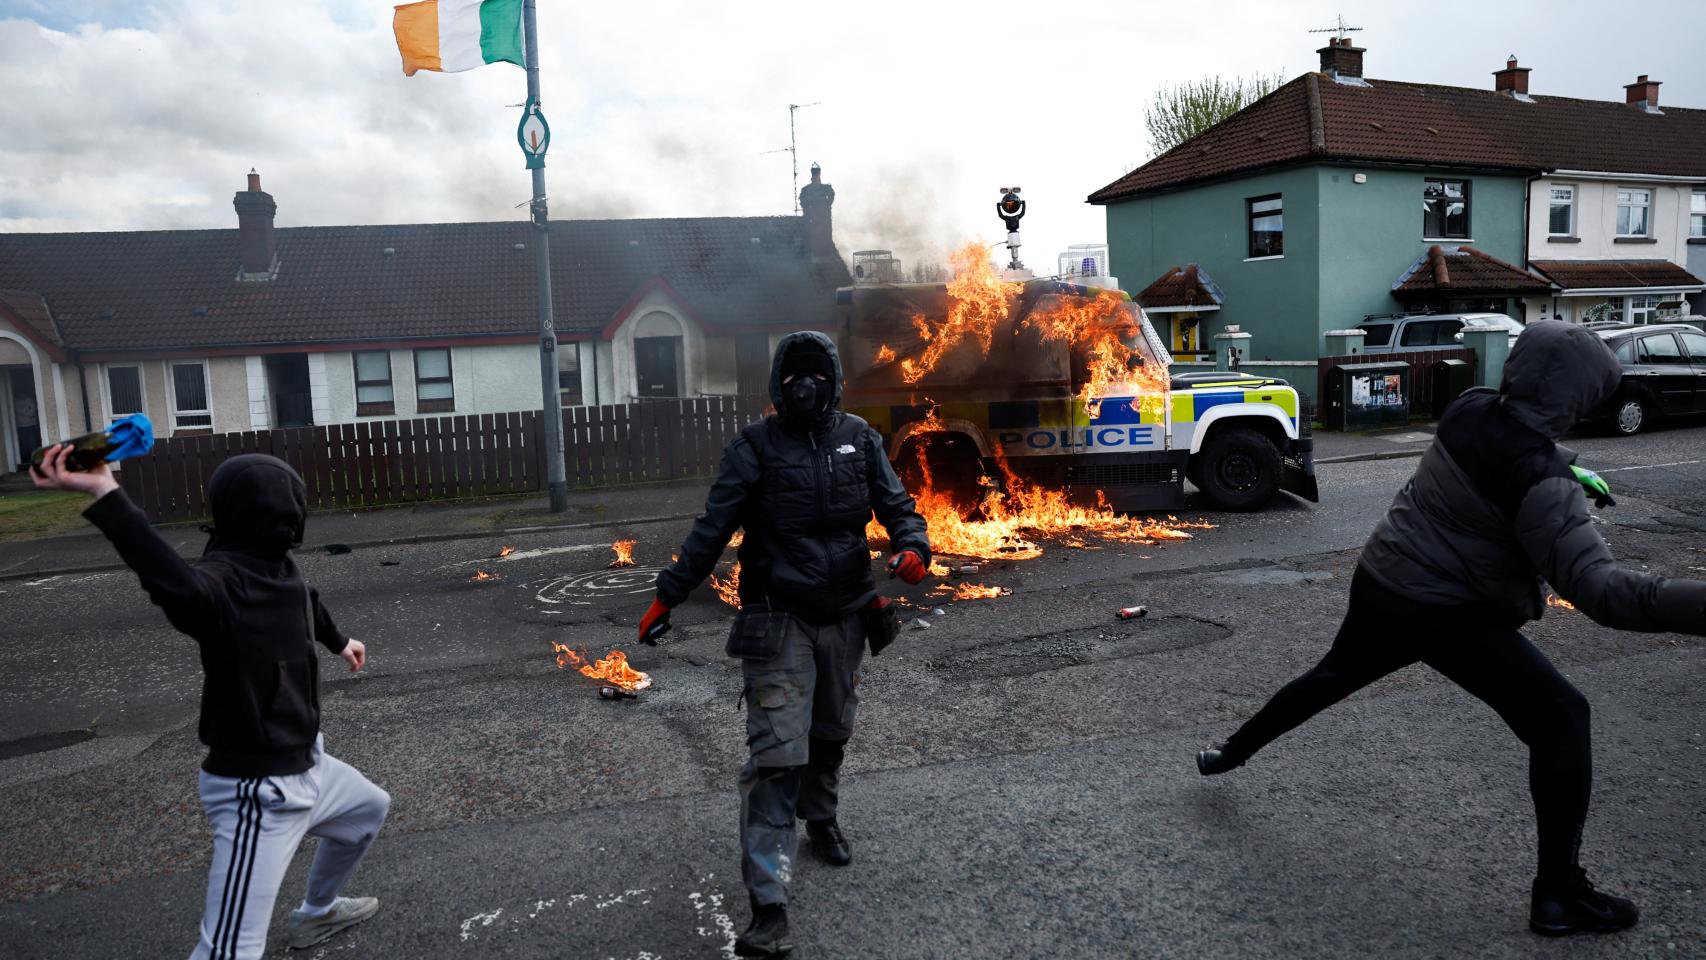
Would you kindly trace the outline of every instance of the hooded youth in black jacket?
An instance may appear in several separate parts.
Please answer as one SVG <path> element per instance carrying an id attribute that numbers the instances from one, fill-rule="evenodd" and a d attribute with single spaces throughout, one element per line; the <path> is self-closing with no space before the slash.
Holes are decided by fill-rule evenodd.
<path id="1" fill-rule="evenodd" d="M 105 534 L 174 627 L 196 640 L 205 674 L 198 737 L 210 749 L 202 768 L 213 775 L 236 778 L 290 775 L 310 769 L 319 723 L 317 642 L 338 655 L 348 643 L 298 569 L 289 551 L 301 543 L 306 519 L 306 496 L 302 478 L 284 462 L 265 455 L 242 455 L 225 461 L 215 472 L 208 489 L 214 523 L 204 555 L 192 567 L 162 540 L 122 490 L 111 491 L 88 508 L 84 515 Z"/>
<path id="2" fill-rule="evenodd" d="M 775 415 L 749 427 L 726 447 L 718 477 L 708 493 L 706 511 L 695 522 L 676 560 L 657 576 L 658 600 L 675 608 L 710 574 L 735 530 L 746 529 L 738 557 L 741 564 L 740 590 L 742 606 L 765 604 L 817 624 L 833 623 L 858 610 L 877 595 L 864 528 L 873 514 L 890 533 L 893 553 L 912 549 L 927 566 L 931 557 L 925 522 L 884 454 L 881 437 L 861 418 L 839 411 L 843 371 L 833 341 L 819 332 L 799 332 L 785 337 L 778 345 L 768 386 L 777 410 L 785 409 L 781 365 L 792 350 L 822 351 L 833 369 L 831 395 L 822 415 L 807 425 Z"/>
<path id="3" fill-rule="evenodd" d="M 1569 468 L 1576 456 L 1555 441 L 1617 388 L 1622 369 L 1612 352 L 1592 330 L 1559 321 L 1538 321 L 1526 327 L 1506 361 L 1500 390 L 1472 389 L 1451 405 L 1438 424 L 1436 440 L 1366 544 L 1359 566 L 1388 589 L 1421 603 L 1439 606 L 1471 605 L 1492 610 L 1513 626 L 1541 617 L 1544 588 L 1546 584 L 1596 622 L 1618 629 L 1706 634 L 1706 583 L 1620 568 L 1590 519 L 1582 489 Z"/>

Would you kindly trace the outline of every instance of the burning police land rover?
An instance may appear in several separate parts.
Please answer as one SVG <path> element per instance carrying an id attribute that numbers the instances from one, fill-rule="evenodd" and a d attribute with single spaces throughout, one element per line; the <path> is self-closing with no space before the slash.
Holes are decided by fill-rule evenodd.
<path id="1" fill-rule="evenodd" d="M 1024 279 L 1014 231 L 1009 238 L 1015 261 L 1003 275 L 995 271 L 984 246 L 973 244 L 953 255 L 954 279 L 947 283 L 863 283 L 839 290 L 839 342 L 848 382 L 842 407 L 868 420 L 883 436 L 888 453 L 911 490 L 947 496 L 969 513 L 993 490 L 1054 491 L 1074 503 L 1121 512 L 1163 512 L 1182 508 L 1187 477 L 1217 506 L 1232 510 L 1260 510 L 1283 489 L 1311 501 L 1318 500 L 1308 414 L 1297 392 L 1283 380 L 1220 371 L 1173 375 L 1170 355 L 1137 304 L 1120 291 L 1046 279 Z"/>

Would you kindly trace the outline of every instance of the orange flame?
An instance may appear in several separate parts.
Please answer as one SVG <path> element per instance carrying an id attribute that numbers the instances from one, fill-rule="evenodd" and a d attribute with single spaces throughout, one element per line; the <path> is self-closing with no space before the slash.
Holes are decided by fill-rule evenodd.
<path id="1" fill-rule="evenodd" d="M 633 566 L 635 562 L 633 558 L 633 551 L 636 541 L 632 539 L 614 541 L 611 547 L 615 557 L 608 565 L 609 568 L 620 568 Z"/>
<path id="2" fill-rule="evenodd" d="M 1548 606 L 1570 610 L 1577 610 L 1576 606 L 1570 602 L 1554 595 L 1550 595 L 1545 599 Z"/>
<path id="3" fill-rule="evenodd" d="M 507 557 L 515 552 L 516 548 L 513 546 L 503 546 L 494 559 L 501 559 Z"/>
<path id="4" fill-rule="evenodd" d="M 731 568 L 727 579 L 717 577 L 714 573 L 709 576 L 708 581 L 722 602 L 737 609 L 741 606 L 739 596 L 739 583 L 741 564 L 737 561 Z"/>
<path id="5" fill-rule="evenodd" d="M 1038 329 L 1046 340 L 1057 340 L 1084 351 L 1088 360 L 1087 374 L 1079 397 L 1088 416 L 1098 416 L 1101 399 L 1116 385 L 1138 388 L 1132 406 L 1148 416 L 1159 417 L 1170 382 L 1166 371 L 1146 362 L 1142 353 L 1131 345 L 1142 336 L 1136 320 L 1119 294 L 1100 289 L 1089 296 L 1062 297 L 1040 306 L 1025 317 L 1025 323 Z"/>
<path id="6" fill-rule="evenodd" d="M 483 570 L 477 569 L 473 576 L 469 578 L 471 582 L 480 582 L 497 581 L 503 579 L 501 575 Z"/>
<path id="7" fill-rule="evenodd" d="M 986 356 L 989 352 L 996 326 L 1010 315 L 1013 300 L 1021 290 L 1021 285 L 998 277 L 985 245 L 974 241 L 949 255 L 955 277 L 946 285 L 951 299 L 947 317 L 938 323 L 920 314 L 912 318 L 913 326 L 926 347 L 918 357 L 909 357 L 901 361 L 902 381 L 913 385 L 935 367 L 950 350 L 968 338 L 975 339 Z M 893 352 L 886 343 L 879 351 Z"/>
<path id="8" fill-rule="evenodd" d="M 727 545 L 728 548 L 738 548 L 744 541 L 744 529 L 736 531 L 730 539 Z"/>
<path id="9" fill-rule="evenodd" d="M 634 670 L 628 665 L 625 653 L 619 650 L 610 651 L 606 657 L 589 664 L 586 656 L 565 645 L 552 642 L 559 670 L 573 666 L 584 676 L 625 690 L 634 691 L 646 689 L 652 682 L 648 674 Z"/>
<path id="10" fill-rule="evenodd" d="M 953 588 L 953 600 L 969 600 L 1001 597 L 1010 595 L 1011 591 L 1000 587 L 986 586 L 962 582 Z"/>
<path id="11" fill-rule="evenodd" d="M 880 365 L 886 364 L 894 362 L 896 355 L 896 351 L 890 346 L 885 344 L 880 346 L 874 360 L 875 364 Z"/>

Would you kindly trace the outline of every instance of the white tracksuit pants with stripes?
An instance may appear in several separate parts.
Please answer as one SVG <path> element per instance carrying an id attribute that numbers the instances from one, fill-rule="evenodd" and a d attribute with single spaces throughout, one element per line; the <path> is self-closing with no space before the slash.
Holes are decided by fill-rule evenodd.
<path id="1" fill-rule="evenodd" d="M 269 924 L 282 880 L 296 849 L 306 834 L 322 839 L 308 875 L 306 901 L 316 905 L 329 904 L 337 897 L 367 851 L 387 815 L 391 797 L 353 767 L 323 752 L 323 741 L 316 740 L 313 767 L 296 775 L 237 779 L 200 772 L 200 797 L 214 833 L 214 848 L 200 938 L 191 960 L 247 960 L 263 956 Z"/>

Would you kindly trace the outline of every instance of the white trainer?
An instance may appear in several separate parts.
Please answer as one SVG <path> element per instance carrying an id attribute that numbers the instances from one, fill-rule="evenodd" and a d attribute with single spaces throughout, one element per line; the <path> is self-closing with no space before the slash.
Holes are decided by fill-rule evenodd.
<path id="1" fill-rule="evenodd" d="M 326 913 L 316 916 L 307 915 L 300 910 L 292 910 L 283 927 L 289 949 L 303 949 L 317 944 L 354 925 L 371 918 L 379 909 L 379 901 L 372 897 L 338 897 Z"/>

